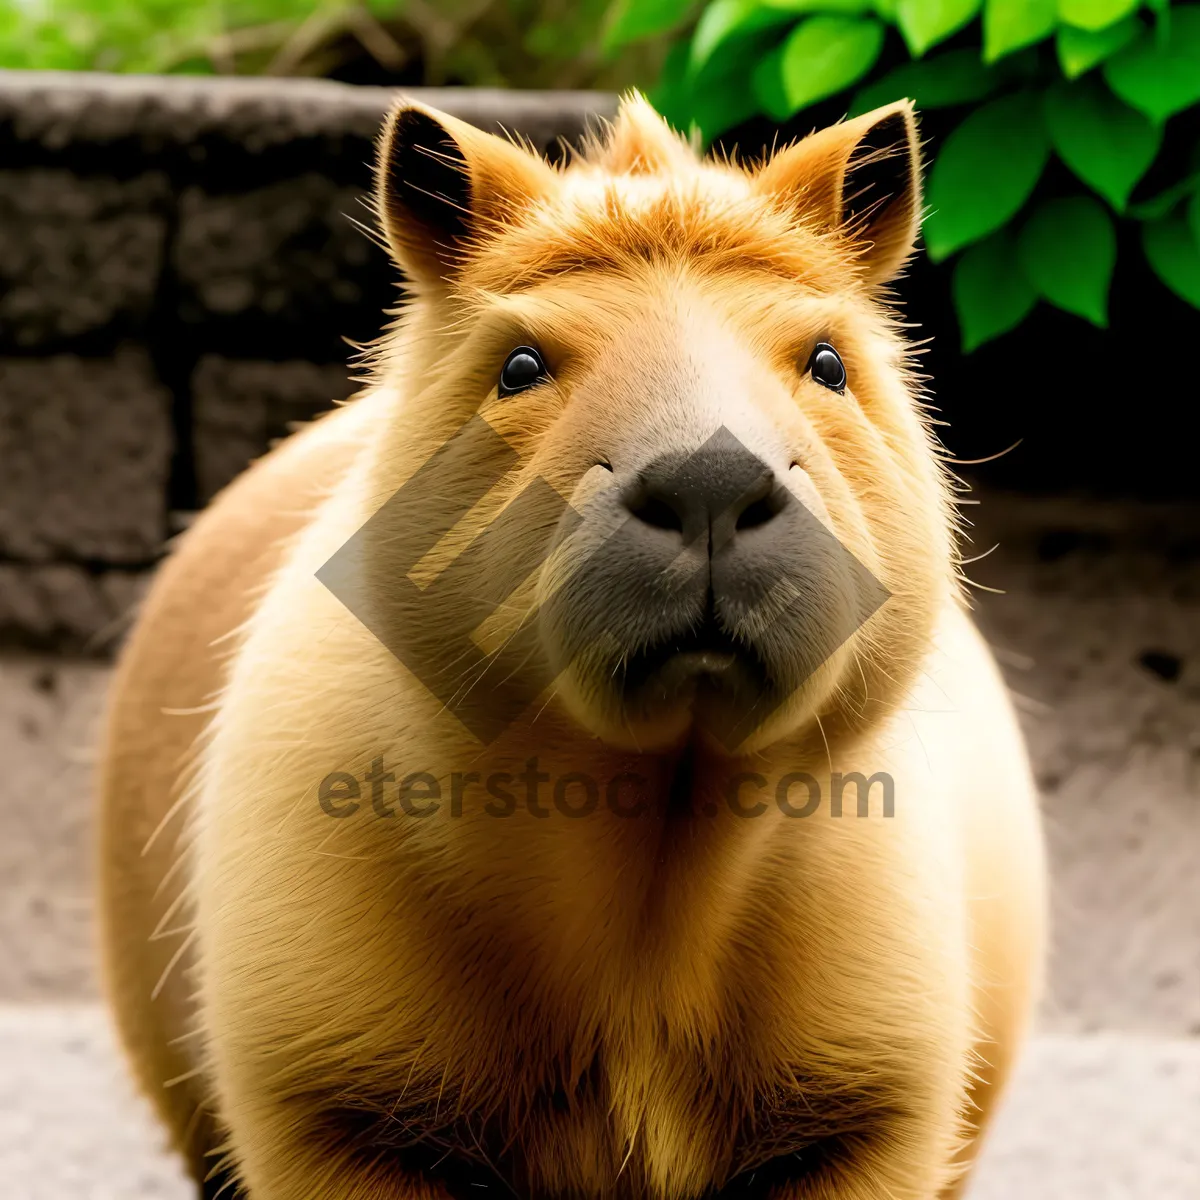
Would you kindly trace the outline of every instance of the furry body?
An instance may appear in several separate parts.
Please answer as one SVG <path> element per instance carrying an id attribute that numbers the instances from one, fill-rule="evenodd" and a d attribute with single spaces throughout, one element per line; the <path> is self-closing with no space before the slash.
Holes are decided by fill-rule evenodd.
<path id="1" fill-rule="evenodd" d="M 361 397 L 287 441 L 223 494 L 187 534 L 160 574 L 123 658 L 112 701 L 103 781 L 102 878 L 108 986 L 136 1070 L 198 1178 L 221 1163 L 253 1200 L 419 1200 L 499 1189 L 537 1197 L 935 1197 L 953 1191 L 1018 1048 L 1037 992 L 1043 943 L 1042 852 L 1033 785 L 1003 684 L 958 598 L 948 492 L 905 368 L 904 349 L 877 290 L 910 248 L 919 199 L 868 211 L 864 249 L 821 215 L 841 208 L 854 147 L 882 124 L 912 140 L 907 109 L 810 138 L 757 172 L 703 166 L 636 103 L 590 160 L 557 175 L 519 150 L 417 109 L 400 109 L 381 148 L 381 223 L 418 292 Z M 364 626 L 392 621 L 389 564 L 404 528 L 375 530 L 352 568 L 372 612 L 360 621 L 317 579 L 318 572 L 476 411 L 517 450 L 520 460 L 411 572 L 432 581 L 536 478 L 584 510 L 646 445 L 695 447 L 718 425 L 733 431 L 889 590 L 889 601 L 732 752 L 694 731 L 690 705 L 628 706 L 613 689 L 606 650 L 583 656 L 486 746 Z M 479 640 L 498 647 L 557 582 L 576 545 L 547 526 L 517 531 L 557 550 L 491 617 Z M 576 821 L 548 801 L 562 780 L 610 781 L 620 775 L 646 812 L 636 820 L 603 805 Z M 507 348 L 535 337 L 553 370 L 545 385 L 503 401 L 490 381 Z M 829 812 L 835 773 L 892 776 L 895 812 Z M 793 367 L 817 339 L 838 344 L 851 377 L 844 396 L 821 390 Z M 442 210 L 454 178 L 405 192 L 413 145 L 437 165 L 448 156 L 471 187 Z M 822 807 L 797 820 L 776 804 L 778 781 L 801 772 L 818 782 Z M 496 817 L 483 781 L 501 773 L 518 802 Z M 453 498 L 431 493 L 412 521 L 436 523 Z M 772 653 L 784 614 L 745 634 Z M 323 806 L 333 772 L 364 783 Z"/>

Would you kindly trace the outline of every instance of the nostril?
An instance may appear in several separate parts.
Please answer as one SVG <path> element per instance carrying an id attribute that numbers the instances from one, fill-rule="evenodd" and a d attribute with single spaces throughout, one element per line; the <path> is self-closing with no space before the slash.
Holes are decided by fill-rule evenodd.
<path id="1" fill-rule="evenodd" d="M 753 502 L 745 508 L 739 516 L 736 523 L 735 528 L 739 532 L 759 527 L 771 521 L 777 513 L 776 507 L 770 503 L 769 499 L 765 497 Z"/>
<path id="2" fill-rule="evenodd" d="M 678 513 L 668 504 L 657 496 L 648 496 L 639 504 L 631 508 L 632 514 L 643 523 L 652 527 L 678 533 L 683 533 L 683 523 Z"/>
<path id="3" fill-rule="evenodd" d="M 741 502 L 744 506 L 738 512 L 734 528 L 736 532 L 750 531 L 766 525 L 776 518 L 788 504 L 788 492 L 779 485 L 771 475 L 764 475 L 748 493 L 743 495 Z"/>

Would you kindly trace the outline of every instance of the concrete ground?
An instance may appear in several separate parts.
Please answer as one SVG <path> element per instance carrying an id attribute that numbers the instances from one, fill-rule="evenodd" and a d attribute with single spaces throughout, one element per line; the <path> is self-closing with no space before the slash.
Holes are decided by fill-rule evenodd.
<path id="1" fill-rule="evenodd" d="M 977 592 L 978 615 L 1017 696 L 1043 796 L 1054 883 L 1054 952 L 1041 1025 L 971 1192 L 972 1200 L 1193 1200 L 1200 1195 L 1200 665 L 1200 509 L 986 496 L 976 510 L 975 554 L 1000 548 L 966 570 L 988 592 Z M 97 996 L 91 944 L 90 789 L 93 735 L 108 673 L 105 664 L 12 654 L 0 658 L 0 970 L 0 1178 L 15 1200 L 180 1198 L 190 1195 L 141 1105 L 132 1100 Z"/>

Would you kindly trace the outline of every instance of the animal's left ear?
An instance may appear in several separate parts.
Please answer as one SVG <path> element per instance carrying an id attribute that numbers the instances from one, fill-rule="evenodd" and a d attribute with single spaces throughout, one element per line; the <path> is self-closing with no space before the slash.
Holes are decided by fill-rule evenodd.
<path id="1" fill-rule="evenodd" d="M 555 189 L 558 177 L 544 161 L 527 150 L 422 104 L 402 100 L 389 114 L 380 139 L 376 170 L 376 209 L 385 238 L 398 264 L 417 284 L 444 284 L 456 274 L 473 244 Z"/>
<path id="2" fill-rule="evenodd" d="M 797 215 L 822 227 L 840 231 L 852 249 L 865 281 L 875 285 L 892 279 L 912 251 L 919 229 L 921 211 L 920 154 L 916 120 L 911 101 L 900 101 L 813 134 L 771 158 L 755 177 L 756 189 L 797 210 Z"/>

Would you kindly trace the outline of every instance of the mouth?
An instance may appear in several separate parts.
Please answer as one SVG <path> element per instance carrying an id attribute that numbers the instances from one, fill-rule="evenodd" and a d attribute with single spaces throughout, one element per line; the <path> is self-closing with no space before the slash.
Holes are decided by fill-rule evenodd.
<path id="1" fill-rule="evenodd" d="M 684 631 L 659 638 L 631 655 L 626 662 L 621 691 L 626 702 L 641 707 L 658 707 L 691 701 L 702 695 L 745 702 L 769 689 L 770 679 L 764 663 L 755 650 L 725 629 L 718 619 L 710 602 L 700 623 Z"/>

